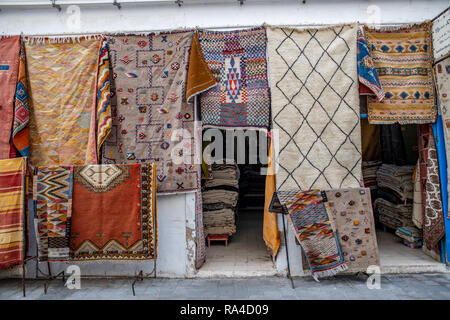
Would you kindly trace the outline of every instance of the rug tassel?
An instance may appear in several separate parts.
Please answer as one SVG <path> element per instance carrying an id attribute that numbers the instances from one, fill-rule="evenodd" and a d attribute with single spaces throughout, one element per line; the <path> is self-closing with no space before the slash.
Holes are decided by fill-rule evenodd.
<path id="1" fill-rule="evenodd" d="M 333 276 L 340 272 L 346 271 L 348 268 L 347 264 L 343 263 L 342 264 L 334 268 L 328 270 L 320 271 L 316 271 L 312 273 L 312 275 L 315 281 L 320 282 L 319 279 L 320 278 L 326 277 Z"/>

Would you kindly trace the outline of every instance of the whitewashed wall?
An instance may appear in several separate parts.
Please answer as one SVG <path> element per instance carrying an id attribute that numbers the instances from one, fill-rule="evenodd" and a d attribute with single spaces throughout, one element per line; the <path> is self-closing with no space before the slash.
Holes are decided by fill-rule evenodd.
<path id="1" fill-rule="evenodd" d="M 247 0 L 242 7 L 235 0 L 211 1 L 205 5 L 204 1 L 185 0 L 183 6 L 179 7 L 174 4 L 154 5 L 138 5 L 124 4 L 120 10 L 111 5 L 94 7 L 82 6 L 78 8 L 63 6 L 61 12 L 51 8 L 24 9 L 12 8 L 1 8 L 0 0 L 0 34 L 20 34 L 37 35 L 70 33 L 123 32 L 144 31 L 201 27 L 233 27 L 259 25 L 266 23 L 276 25 L 307 25 L 345 23 L 357 21 L 368 23 L 395 23 L 418 22 L 432 18 L 448 7 L 448 0 L 430 1 L 358 1 L 344 0 L 340 1 L 306 0 L 305 4 L 300 1 L 263 1 Z M 195 273 L 193 252 L 194 248 L 193 237 L 195 198 L 193 194 L 161 197 L 158 199 L 159 257 L 157 264 L 157 276 L 180 277 L 192 277 Z M 83 275 L 133 275 L 142 269 L 146 274 L 152 271 L 153 263 L 80 263 Z M 292 232 L 288 229 L 288 241 L 290 257 L 291 273 L 295 275 L 302 275 L 300 248 L 296 245 Z M 277 267 L 281 275 L 286 273 L 286 251 L 283 243 L 277 261 Z M 56 264 L 53 271 L 63 270 L 66 264 Z M 29 275 L 34 275 L 35 267 L 30 264 Z M 279 220 L 280 231 L 283 226 Z"/>

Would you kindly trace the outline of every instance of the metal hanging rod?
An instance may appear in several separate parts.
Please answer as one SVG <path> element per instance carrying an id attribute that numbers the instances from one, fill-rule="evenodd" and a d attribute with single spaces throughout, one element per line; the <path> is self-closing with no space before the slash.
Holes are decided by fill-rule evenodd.
<path id="1" fill-rule="evenodd" d="M 104 31 L 83 32 L 73 33 L 53 33 L 31 34 L 21 33 L 22 36 L 33 37 L 54 37 L 75 36 L 73 37 L 88 35 L 100 35 L 104 34 L 108 35 L 121 34 L 136 34 L 157 33 L 178 31 L 201 30 L 232 30 L 249 29 L 259 27 L 264 24 L 258 25 L 248 25 L 240 26 L 242 25 L 232 26 L 218 26 L 198 27 L 200 26 L 192 27 L 187 27 L 166 29 L 138 30 L 125 30 L 110 31 L 112 30 Z M 310 28 L 331 26 L 340 25 L 337 23 L 332 24 L 301 24 L 272 25 L 270 26 L 277 27 Z M 378 24 L 381 26 L 399 26 L 412 24 L 420 22 L 409 22 L 407 23 L 384 23 Z M 9 34 L 0 34 L 4 36 Z"/>

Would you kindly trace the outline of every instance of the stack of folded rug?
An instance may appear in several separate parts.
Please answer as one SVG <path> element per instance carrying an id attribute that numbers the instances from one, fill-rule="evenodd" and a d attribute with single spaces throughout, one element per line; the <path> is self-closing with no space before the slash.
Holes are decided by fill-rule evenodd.
<path id="1" fill-rule="evenodd" d="M 364 185 L 366 188 L 370 188 L 372 190 L 377 189 L 377 172 L 382 163 L 381 161 L 365 161 L 363 162 L 362 163 L 362 172 Z"/>
<path id="2" fill-rule="evenodd" d="M 378 212 L 378 217 L 380 222 L 387 227 L 392 229 L 396 229 L 400 227 L 409 226 L 413 225 L 412 220 L 412 204 L 395 204 L 382 198 L 378 198 L 375 202 L 375 206 Z"/>
<path id="3" fill-rule="evenodd" d="M 238 165 L 234 164 L 213 164 L 211 168 L 211 173 L 212 179 L 206 180 L 204 186 L 204 190 L 202 194 L 203 200 L 203 221 L 205 229 L 205 236 L 210 235 L 221 235 L 226 234 L 231 235 L 236 232 L 235 217 L 235 210 L 238 202 L 239 194 L 239 170 Z"/>
<path id="4" fill-rule="evenodd" d="M 414 226 L 409 226 L 407 227 L 401 227 L 396 230 L 395 234 L 403 240 L 404 244 L 410 247 L 414 248 L 418 248 L 422 247 L 423 243 L 423 239 L 422 232 L 421 230 Z"/>

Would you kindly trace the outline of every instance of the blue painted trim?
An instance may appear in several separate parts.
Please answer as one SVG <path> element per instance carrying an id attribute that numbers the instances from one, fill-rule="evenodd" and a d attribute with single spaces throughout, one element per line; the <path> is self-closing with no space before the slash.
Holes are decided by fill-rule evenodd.
<path id="1" fill-rule="evenodd" d="M 360 114 L 360 119 L 368 119 L 368 114 Z"/>
<path id="2" fill-rule="evenodd" d="M 448 196 L 447 183 L 448 179 L 447 170 L 447 163 L 445 146 L 444 131 L 443 122 L 442 118 L 439 114 L 437 120 L 433 125 L 433 130 L 436 146 L 438 157 L 440 176 L 442 199 L 446 233 L 445 237 L 441 242 L 441 261 L 447 264 L 450 262 L 448 258 L 449 254 L 448 250 L 450 249 L 450 219 L 448 219 Z"/>

